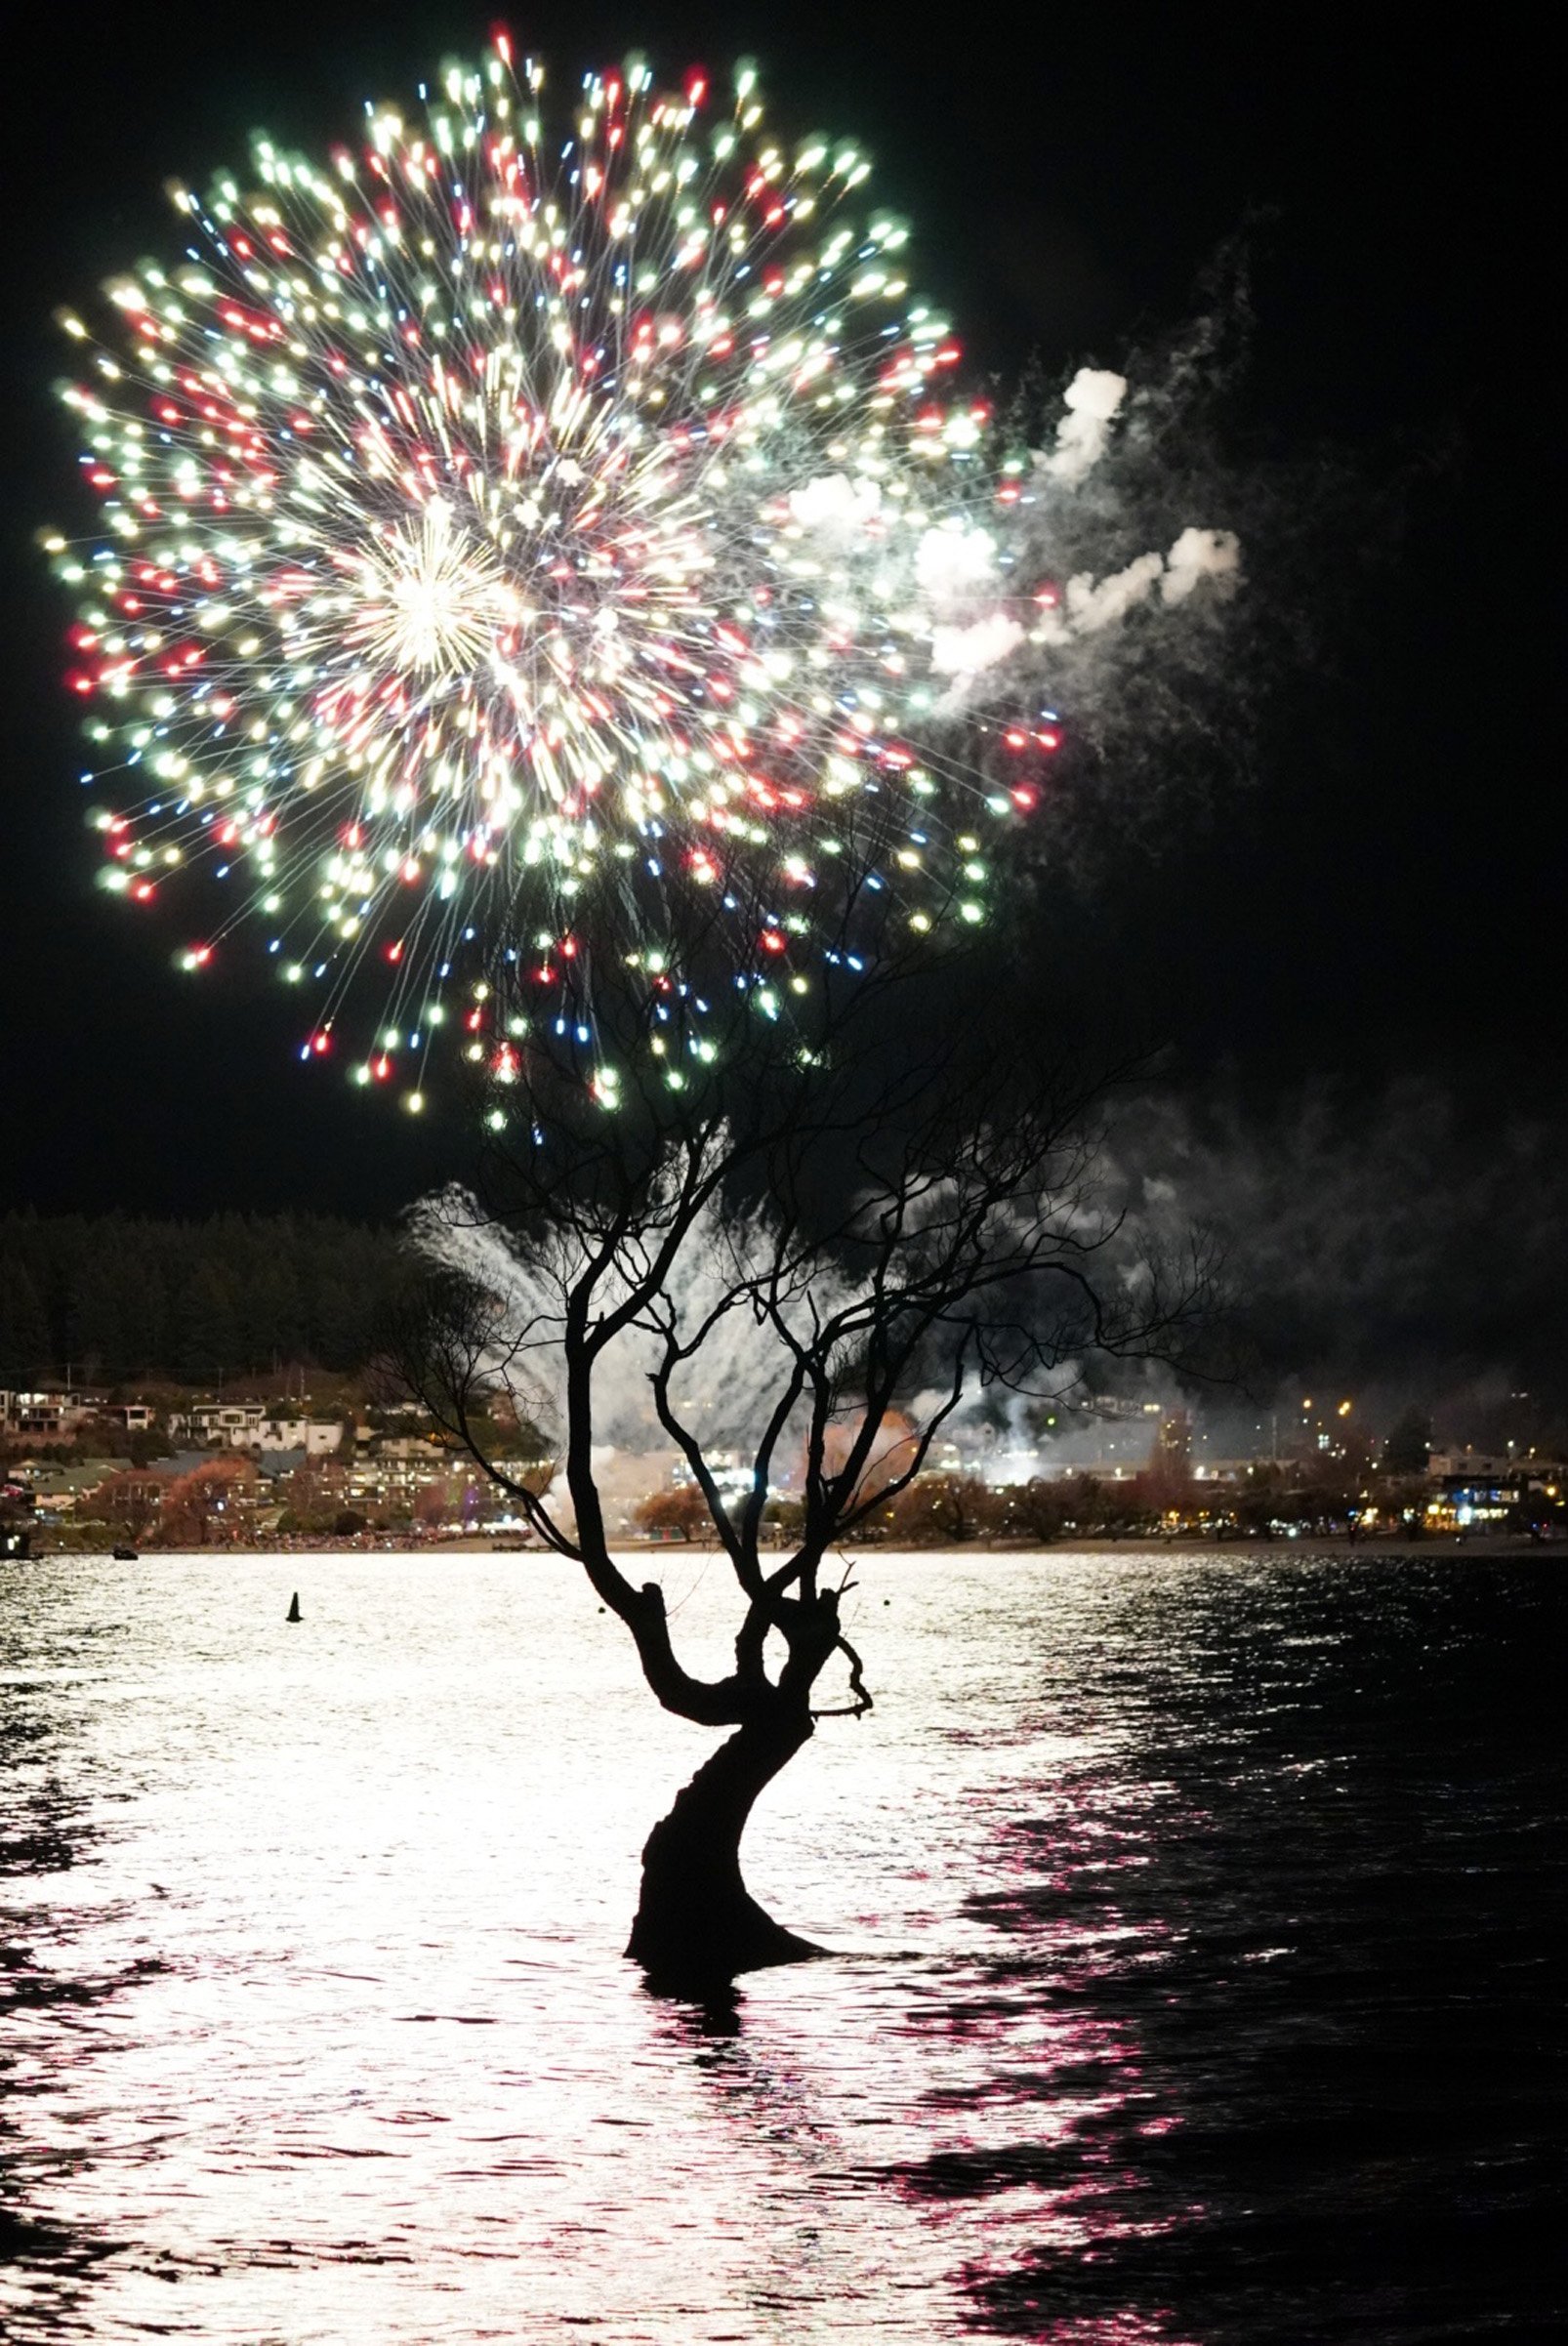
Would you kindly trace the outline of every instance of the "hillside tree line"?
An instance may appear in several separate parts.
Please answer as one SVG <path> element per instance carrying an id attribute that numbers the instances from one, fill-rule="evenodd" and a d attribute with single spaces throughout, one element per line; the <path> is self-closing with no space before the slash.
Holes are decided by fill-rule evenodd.
<path id="1" fill-rule="evenodd" d="M 204 1385 L 304 1361 L 340 1373 L 361 1369 L 370 1355 L 375 1328 L 398 1277 L 400 1255 L 396 1233 L 325 1216 L 223 1214 L 198 1222 L 14 1213 L 0 1217 L 0 1387 L 26 1388 L 62 1378 L 110 1385 L 135 1379 Z"/>

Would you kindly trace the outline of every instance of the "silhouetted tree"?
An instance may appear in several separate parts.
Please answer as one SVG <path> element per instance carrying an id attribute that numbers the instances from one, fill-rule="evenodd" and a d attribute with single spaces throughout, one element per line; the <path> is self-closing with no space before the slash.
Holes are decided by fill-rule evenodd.
<path id="1" fill-rule="evenodd" d="M 487 1252 L 435 1269 L 391 1317 L 387 1345 L 403 1380 L 555 1549 L 581 1564 L 598 1598 L 627 1626 L 651 1692 L 671 1712 L 729 1733 L 649 1835 L 629 1950 L 656 1983 L 692 1989 L 817 1951 L 753 1901 L 740 1873 L 740 1839 L 757 1797 L 828 1716 L 865 1714 L 873 1699 L 840 1611 L 851 1575 L 834 1553 L 913 1482 L 967 1385 L 1000 1381 L 1022 1391 L 1087 1354 L 1171 1352 L 1189 1327 L 1209 1280 L 1199 1252 L 1176 1267 L 1133 1262 L 1099 1202 L 1099 1165 L 1090 1121 L 1097 1087 L 1008 1060 L 955 1011 L 952 968 L 895 971 L 844 996 L 827 986 L 809 1023 L 772 1024 L 742 998 L 671 1065 L 681 1035 L 655 995 L 640 1029 L 631 1010 L 596 1046 L 625 1068 L 609 1105 L 597 1061 L 543 1050 L 525 1056 L 516 1127 L 537 1138 L 492 1158 L 482 1207 L 448 1209 L 447 1253 L 485 1232 Z M 681 1658 L 659 1582 L 634 1580 L 613 1554 L 595 1456 L 607 1437 L 607 1394 L 631 1365 L 663 1438 L 679 1452 L 733 1572 L 738 1603 L 733 1668 L 718 1679 L 696 1675 Z M 475 1433 L 496 1385 L 560 1440 L 560 1478 L 548 1499 L 510 1477 Z M 769 1484 L 785 1460 L 800 1463 L 799 1516 L 782 1556 L 763 1550 Z M 894 1474 L 867 1480 L 890 1417 L 901 1410 L 907 1429 Z M 713 1454 L 720 1447 L 749 1466 L 743 1496 L 723 1498 Z M 844 1675 L 826 1704 L 817 1690 L 831 1664 Z M 737 1381 L 753 1396 L 736 1423 Z"/>
<path id="2" fill-rule="evenodd" d="M 108 1477 L 78 1508 L 79 1518 L 105 1522 L 117 1534 L 134 1541 L 141 1539 L 159 1514 L 162 1492 L 156 1477 L 134 1468 Z"/>
<path id="3" fill-rule="evenodd" d="M 1416 1405 L 1403 1412 L 1392 1427 L 1383 1446 L 1382 1463 L 1383 1471 L 1390 1474 L 1419 1476 L 1426 1474 L 1430 1453 L 1430 1420 L 1426 1412 Z"/>
<path id="4" fill-rule="evenodd" d="M 22 1262 L 0 1260 L 0 1385 L 10 1389 L 31 1387 L 47 1369 L 52 1353 L 47 1321 L 35 1282 Z"/>
<path id="5" fill-rule="evenodd" d="M 209 1460 L 170 1484 L 164 1495 L 159 1523 L 160 1545 L 171 1548 L 198 1547 L 238 1537 L 242 1528 L 239 1512 L 243 1501 L 255 1490 L 256 1470 L 252 1461 L 234 1456 Z"/>
<path id="6" fill-rule="evenodd" d="M 985 1483 L 970 1475 L 925 1475 L 906 1485 L 880 1512 L 889 1540 L 920 1544 L 963 1544 L 992 1528 L 997 1514 Z"/>
<path id="7" fill-rule="evenodd" d="M 1032 1477 L 1027 1483 L 1009 1488 L 1004 1495 L 1002 1525 L 1010 1537 L 1029 1540 L 1030 1543 L 1039 1544 L 1054 1540 L 1060 1535 L 1067 1513 L 1066 1490 L 1064 1484 Z"/>
<path id="8" fill-rule="evenodd" d="M 647 1495 L 634 1509 L 634 1518 L 640 1530 L 646 1534 L 678 1538 L 683 1541 L 715 1537 L 713 1520 L 702 1492 L 692 1483 L 657 1490 Z"/>

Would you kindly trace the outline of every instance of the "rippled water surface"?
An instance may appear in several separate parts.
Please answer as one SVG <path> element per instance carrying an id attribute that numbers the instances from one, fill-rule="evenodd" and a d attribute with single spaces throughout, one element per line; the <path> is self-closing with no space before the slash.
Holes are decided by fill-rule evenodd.
<path id="1" fill-rule="evenodd" d="M 867 1722 L 831 1721 L 766 1798 L 747 1843 L 751 1884 L 780 1917 L 844 1951 L 836 1961 L 749 1977 L 726 2013 L 653 2000 L 621 1957 L 642 1836 L 711 1739 L 659 1713 L 636 1682 L 624 1638 L 563 1564 L 522 1557 L 66 1560 L 0 1569 L 5 1935 L 0 2330 L 8 2340 L 179 2338 L 392 2346 L 597 2336 L 614 2346 L 1019 2337 L 1076 2345 L 1544 2338 L 1566 2307 L 1548 2245 L 1568 2107 L 1560 2025 L 1565 1867 L 1562 1669 L 1568 1572 L 1555 1558 L 1052 1554 L 870 1559 L 852 1606 L 878 1707 Z M 681 1626 L 701 1646 L 724 1620 L 718 1563 L 664 1559 Z"/>

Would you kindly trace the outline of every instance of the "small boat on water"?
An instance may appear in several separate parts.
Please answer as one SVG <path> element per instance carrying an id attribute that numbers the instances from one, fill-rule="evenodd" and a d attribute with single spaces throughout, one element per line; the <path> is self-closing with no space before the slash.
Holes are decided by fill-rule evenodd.
<path id="1" fill-rule="evenodd" d="M 130 1545 L 115 1545 L 111 1552 L 114 1560 L 127 1561 L 139 1560 L 139 1551 Z"/>

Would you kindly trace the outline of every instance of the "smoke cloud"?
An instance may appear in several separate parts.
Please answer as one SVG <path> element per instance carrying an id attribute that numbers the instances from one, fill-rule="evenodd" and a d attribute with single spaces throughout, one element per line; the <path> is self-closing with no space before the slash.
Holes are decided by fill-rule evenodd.
<path id="1" fill-rule="evenodd" d="M 1161 597 L 1168 606 L 1184 601 L 1207 577 L 1220 593 L 1233 592 L 1240 578 L 1240 541 L 1233 532 L 1188 526 L 1170 550 L 1161 583 Z"/>
<path id="2" fill-rule="evenodd" d="M 853 481 L 841 473 L 821 476 L 789 493 L 788 502 L 792 517 L 801 528 L 826 539 L 846 542 L 878 514 L 881 507 L 881 490 L 875 481 Z"/>
<path id="3" fill-rule="evenodd" d="M 1124 376 L 1108 370 L 1080 368 L 1062 395 L 1066 412 L 1058 426 L 1053 446 L 1050 452 L 1036 452 L 1033 462 L 1037 472 L 1066 486 L 1075 486 L 1102 457 L 1109 443 L 1112 424 L 1126 397 L 1128 383 Z"/>
<path id="4" fill-rule="evenodd" d="M 932 632 L 931 665 L 937 674 L 962 678 L 970 677 L 1009 657 L 1024 639 L 1024 631 L 1018 623 L 1000 612 L 966 627 L 936 627 Z"/>
<path id="5" fill-rule="evenodd" d="M 996 547 L 989 533 L 955 518 L 926 532 L 920 542 L 915 558 L 916 587 L 937 610 L 948 610 L 996 592 Z"/>
<path id="6" fill-rule="evenodd" d="M 1322 1082 L 1258 1106 L 1215 1090 L 1202 1099 L 1145 1098 L 1123 1119 L 1114 1143 L 1116 1184 L 1133 1223 L 1157 1242 L 1196 1222 L 1213 1230 L 1226 1249 L 1229 1283 L 1254 1367 L 1249 1383 L 1261 1392 L 1282 1381 L 1377 1388 L 1395 1400 L 1528 1391 L 1547 1413 L 1568 1408 L 1560 1332 L 1568 1313 L 1568 1255 L 1561 1230 L 1561 1133 L 1547 1122 L 1516 1118 L 1500 1125 L 1464 1111 L 1447 1087 L 1408 1077 L 1364 1099 Z"/>

